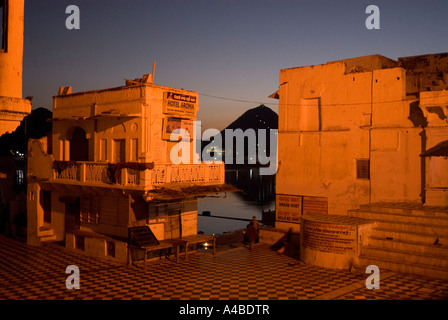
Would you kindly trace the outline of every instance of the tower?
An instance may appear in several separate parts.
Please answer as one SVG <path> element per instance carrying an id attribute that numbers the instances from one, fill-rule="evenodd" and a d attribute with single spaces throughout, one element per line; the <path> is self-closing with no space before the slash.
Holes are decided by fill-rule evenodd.
<path id="1" fill-rule="evenodd" d="M 23 118 L 31 112 L 31 104 L 29 100 L 22 98 L 22 80 L 23 58 L 24 11 L 24 0 L 0 0 L 0 135 L 5 133 L 14 131 L 20 123 Z"/>

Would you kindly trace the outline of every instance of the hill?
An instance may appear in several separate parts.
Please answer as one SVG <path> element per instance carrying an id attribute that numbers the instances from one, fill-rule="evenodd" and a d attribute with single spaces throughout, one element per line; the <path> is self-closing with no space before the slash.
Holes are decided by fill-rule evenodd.
<path id="1" fill-rule="evenodd" d="M 270 156 L 271 134 L 277 134 L 278 126 L 278 115 L 271 109 L 263 105 L 259 106 L 249 110 L 244 113 L 220 132 L 220 138 L 216 136 L 211 139 L 212 142 L 208 141 L 202 141 L 202 149 L 213 159 L 218 160 L 219 156 L 224 161 L 226 161 L 226 165 L 233 164 L 241 164 L 260 165 L 259 161 L 259 155 L 264 154 Z M 263 130 L 267 134 L 263 136 L 259 135 L 259 130 Z M 226 137 L 232 139 L 233 143 L 229 141 L 226 144 Z M 277 137 L 272 137 L 276 142 Z M 230 164 L 228 159 L 233 159 Z M 226 152 L 228 158 L 225 157 Z"/>
<path id="2" fill-rule="evenodd" d="M 0 138 L 0 156 L 6 156 L 11 155 L 11 150 L 25 154 L 27 149 L 27 139 L 39 139 L 51 132 L 52 124 L 53 123 L 46 121 L 52 117 L 52 112 L 44 108 L 38 108 L 31 111 L 31 113 L 22 120 L 21 123 L 14 132 L 3 134 Z"/>
<path id="3" fill-rule="evenodd" d="M 244 131 L 248 129 L 252 129 L 256 130 L 261 129 L 278 129 L 278 115 L 271 109 L 263 105 L 257 107 L 247 111 L 225 128 L 221 133 L 222 135 L 225 129 L 230 129 L 234 130 L 237 129 L 241 129 Z"/>

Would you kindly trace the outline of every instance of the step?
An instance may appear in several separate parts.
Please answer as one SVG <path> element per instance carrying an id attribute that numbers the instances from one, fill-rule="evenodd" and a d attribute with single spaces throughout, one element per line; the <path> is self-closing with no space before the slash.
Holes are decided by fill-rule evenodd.
<path id="1" fill-rule="evenodd" d="M 420 204 L 402 203 L 392 204 L 394 203 L 375 203 L 369 204 L 360 205 L 360 211 L 370 211 L 383 213 L 400 214 L 408 214 L 416 216 L 439 217 L 444 218 L 448 218 L 448 208 L 444 207 L 424 206 Z"/>
<path id="2" fill-rule="evenodd" d="M 369 211 L 359 210 L 349 210 L 348 213 L 349 216 L 361 218 L 368 219 L 376 221 L 398 221 L 402 223 L 409 223 L 422 224 L 434 226 L 439 226 L 448 227 L 448 218 L 444 217 L 428 216 L 415 215 L 411 214 L 399 213 L 389 213 Z"/>
<path id="3" fill-rule="evenodd" d="M 438 237 L 442 237 L 447 238 L 448 236 L 448 227 L 439 226 L 435 226 L 427 224 L 408 223 L 404 223 L 397 221 L 384 221 L 377 220 L 377 228 L 382 229 L 386 229 L 397 232 L 405 232 L 414 233 L 431 234 Z"/>
<path id="4" fill-rule="evenodd" d="M 433 245 L 437 241 L 438 244 L 444 245 L 448 245 L 448 236 L 443 236 L 433 232 L 432 233 L 422 232 L 410 232 L 398 230 L 391 228 L 385 228 L 381 226 L 375 227 L 374 234 L 376 237 L 385 239 L 390 238 L 403 241 L 410 241 L 417 242 L 428 245 Z"/>
<path id="5" fill-rule="evenodd" d="M 38 232 L 38 236 L 41 237 L 45 237 L 54 235 L 54 230 L 50 228 L 44 227 L 40 227 Z"/>
<path id="6" fill-rule="evenodd" d="M 434 278 L 448 280 L 448 270 L 445 268 L 439 268 L 431 266 L 401 262 L 399 263 L 385 259 L 373 256 L 363 255 L 359 257 L 359 265 L 363 266 L 366 265 L 377 265 L 380 269 L 380 276 L 381 274 L 381 270 L 388 270 L 403 273 L 411 274 L 428 277 L 429 278 Z"/>
<path id="7" fill-rule="evenodd" d="M 56 240 L 56 236 L 53 229 L 46 227 L 40 227 L 38 232 L 38 236 L 41 242 L 52 241 Z"/>
<path id="8" fill-rule="evenodd" d="M 48 236 L 40 236 L 39 238 L 41 242 L 55 241 L 56 239 L 56 235 L 50 235 Z"/>
<path id="9" fill-rule="evenodd" d="M 396 239 L 387 239 L 373 235 L 368 238 L 368 242 L 367 247 L 370 246 L 392 250 L 405 251 L 409 252 L 411 254 L 425 254 L 437 256 L 444 256 L 448 258 L 448 245 L 430 245 L 418 242 L 412 241 L 407 241 Z"/>
<path id="10" fill-rule="evenodd" d="M 448 271 L 448 259 L 446 255 L 439 255 L 421 254 L 411 253 L 407 251 L 395 250 L 390 250 L 390 249 L 372 246 L 368 246 L 363 248 L 363 255 L 365 255 L 398 263 L 405 263 L 417 265 L 422 265 L 434 267 L 439 268 L 444 268 Z"/>

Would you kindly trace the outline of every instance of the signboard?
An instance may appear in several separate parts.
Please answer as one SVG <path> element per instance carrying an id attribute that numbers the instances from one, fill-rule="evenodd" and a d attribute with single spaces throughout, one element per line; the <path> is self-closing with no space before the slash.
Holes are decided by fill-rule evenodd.
<path id="1" fill-rule="evenodd" d="M 177 117 L 188 118 L 194 117 L 197 103 L 197 97 L 193 96 L 176 93 L 168 91 L 169 92 L 164 92 L 163 108 L 162 112 L 166 114 L 171 114 L 177 116 Z"/>
<path id="2" fill-rule="evenodd" d="M 324 197 L 314 197 L 304 196 L 303 199 L 303 214 L 313 213 L 328 214 L 328 198 Z"/>
<path id="3" fill-rule="evenodd" d="M 276 221 L 295 223 L 300 224 L 300 220 L 302 212 L 302 197 L 295 195 L 288 195 L 276 194 Z"/>
<path id="4" fill-rule="evenodd" d="M 304 219 L 301 226 L 303 235 L 302 242 L 304 247 L 307 248 L 324 252 L 343 254 L 348 252 L 352 252 L 356 250 L 356 226 L 336 224 L 332 224 Z"/>
<path id="5" fill-rule="evenodd" d="M 182 141 L 192 141 L 194 137 L 193 136 L 194 133 L 193 128 L 193 121 L 185 119 L 173 117 L 166 117 L 163 119 L 162 134 L 162 139 L 165 140 L 175 141 L 179 141 L 182 136 Z M 187 138 L 186 133 L 189 133 Z"/>

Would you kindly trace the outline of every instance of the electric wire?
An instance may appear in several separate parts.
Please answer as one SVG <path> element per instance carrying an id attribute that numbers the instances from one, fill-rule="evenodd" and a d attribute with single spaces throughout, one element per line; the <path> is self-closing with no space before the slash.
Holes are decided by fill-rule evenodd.
<path id="1" fill-rule="evenodd" d="M 204 96 L 217 99 L 238 102 L 256 104 L 264 105 L 299 106 L 313 106 L 314 104 L 307 105 L 302 103 L 298 104 L 290 103 L 282 103 L 266 102 L 250 100 L 232 98 L 219 96 L 198 92 L 198 94 Z M 416 97 L 412 97 L 409 99 L 403 99 L 380 101 L 374 102 L 374 104 L 382 104 L 389 103 L 406 102 L 421 101 L 446 97 L 448 97 L 448 94 L 444 95 L 440 95 L 436 97 L 426 97 L 420 98 Z M 362 105 L 364 104 L 369 106 L 371 102 L 366 100 L 365 102 L 347 103 L 333 103 L 319 104 L 322 106 L 341 106 Z M 314 100 L 312 98 L 305 100 Z M 315 99 L 320 97 L 316 97 Z"/>

